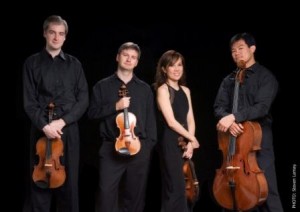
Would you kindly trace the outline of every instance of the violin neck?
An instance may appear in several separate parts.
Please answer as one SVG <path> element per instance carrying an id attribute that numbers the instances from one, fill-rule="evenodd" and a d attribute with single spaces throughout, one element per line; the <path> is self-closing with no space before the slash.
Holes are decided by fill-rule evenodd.
<path id="1" fill-rule="evenodd" d="M 125 108 L 124 111 L 124 127 L 125 129 L 129 129 L 130 127 L 129 123 L 128 108 Z"/>
<path id="2" fill-rule="evenodd" d="M 48 106 L 49 111 L 48 112 L 48 119 L 49 123 L 51 123 L 53 119 L 54 111 L 55 104 L 52 102 L 50 102 Z"/>
<path id="3" fill-rule="evenodd" d="M 51 162 L 50 165 L 48 161 L 52 158 L 52 142 L 48 137 L 46 140 L 46 148 L 45 152 L 46 150 L 45 156 L 46 160 L 45 162 L 45 166 L 51 166 Z"/>
<path id="4" fill-rule="evenodd" d="M 47 138 L 46 141 L 46 148 L 45 152 L 46 151 L 45 155 L 46 159 L 47 160 L 51 159 L 52 155 L 52 143 L 51 139 Z M 52 102 L 50 102 L 48 106 L 49 110 L 48 113 L 48 117 L 49 125 L 53 120 L 54 110 L 55 104 Z"/>

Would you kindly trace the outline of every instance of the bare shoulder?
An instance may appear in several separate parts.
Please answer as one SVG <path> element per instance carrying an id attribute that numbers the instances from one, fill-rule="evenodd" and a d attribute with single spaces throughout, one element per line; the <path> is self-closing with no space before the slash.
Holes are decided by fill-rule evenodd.
<path id="1" fill-rule="evenodd" d="M 168 93 L 168 86 L 166 84 L 162 84 L 161 86 L 157 88 L 157 92 L 160 93 Z"/>
<path id="2" fill-rule="evenodd" d="M 189 95 L 190 93 L 190 89 L 186 86 L 181 86 L 181 87 L 186 94 Z"/>

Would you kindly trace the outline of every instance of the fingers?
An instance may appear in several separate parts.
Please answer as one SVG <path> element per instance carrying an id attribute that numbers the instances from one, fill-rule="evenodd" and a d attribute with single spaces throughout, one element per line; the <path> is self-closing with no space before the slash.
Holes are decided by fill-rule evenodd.
<path id="1" fill-rule="evenodd" d="M 126 97 L 125 96 L 126 100 L 125 99 L 127 107 L 129 107 L 130 103 L 130 97 Z"/>
<path id="2" fill-rule="evenodd" d="M 59 138 L 60 139 L 61 138 L 61 134 L 54 130 L 52 130 L 48 132 L 46 136 L 51 139 Z"/>
<path id="3" fill-rule="evenodd" d="M 239 123 L 240 124 L 234 123 L 229 129 L 229 131 L 232 135 L 236 137 L 243 133 L 244 132 L 243 129 L 244 129 L 243 125 Z"/>
<path id="4" fill-rule="evenodd" d="M 191 159 L 193 155 L 193 151 L 187 151 L 183 153 L 182 157 L 185 158 Z"/>
<path id="5" fill-rule="evenodd" d="M 124 97 L 120 99 L 117 104 L 120 103 L 120 109 L 128 108 L 130 104 L 130 97 Z"/>
<path id="6" fill-rule="evenodd" d="M 60 136 L 61 135 L 63 134 L 62 130 L 57 130 L 57 132 Z"/>
<path id="7" fill-rule="evenodd" d="M 222 125 L 223 124 L 218 123 L 216 127 L 217 130 L 222 132 L 226 132 L 228 129 L 229 128 Z"/>

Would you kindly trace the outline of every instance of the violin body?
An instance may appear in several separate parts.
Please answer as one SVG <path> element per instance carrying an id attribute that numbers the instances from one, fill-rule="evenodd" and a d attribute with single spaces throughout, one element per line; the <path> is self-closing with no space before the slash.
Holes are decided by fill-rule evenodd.
<path id="1" fill-rule="evenodd" d="M 38 164 L 34 166 L 34 170 L 32 176 L 33 181 L 38 187 L 43 188 L 56 188 L 62 186 L 66 178 L 65 167 L 60 163 L 60 159 L 63 155 L 63 141 L 57 138 L 53 139 L 50 139 L 45 136 L 39 139 L 36 144 L 36 154 L 39 158 Z M 48 117 L 49 119 L 49 123 L 51 123 L 53 118 L 54 110 L 55 105 L 51 102 L 48 107 L 49 109 Z"/>
<path id="2" fill-rule="evenodd" d="M 123 112 L 119 113 L 116 118 L 116 124 L 120 131 L 120 134 L 115 143 L 115 149 L 120 155 L 127 156 L 132 156 L 136 154 L 140 151 L 141 145 L 139 138 L 134 134 L 134 129 L 136 125 L 136 116 L 132 113 L 128 111 L 128 108 L 124 108 Z M 125 84 L 122 84 L 119 90 L 119 96 L 122 98 L 127 96 L 129 92 Z"/>
<path id="3" fill-rule="evenodd" d="M 190 205 L 194 205 L 198 199 L 199 195 L 199 183 L 196 174 L 193 161 L 190 159 L 186 159 L 188 158 L 184 159 L 183 167 L 183 171 L 185 182 L 185 192 L 187 200 Z M 181 136 L 178 139 L 178 144 L 184 152 L 185 151 L 186 151 L 187 140 Z"/>
<path id="4" fill-rule="evenodd" d="M 117 115 L 116 120 L 117 125 L 120 130 L 120 134 L 118 138 L 116 139 L 115 146 L 116 151 L 120 153 L 124 152 L 124 154 L 134 155 L 138 153 L 140 151 L 141 145 L 138 137 L 134 135 L 134 130 L 136 123 L 136 118 L 134 114 L 128 111 L 126 115 L 126 113 L 121 113 Z M 128 116 L 125 119 L 128 118 L 129 128 L 125 127 L 124 116 Z"/>
<path id="5" fill-rule="evenodd" d="M 61 139 L 49 139 L 45 137 L 41 137 L 38 141 L 36 145 L 36 153 L 39 157 L 39 162 L 34 168 L 32 176 L 33 180 L 38 187 L 43 188 L 56 188 L 62 186 L 65 181 L 66 177 L 65 168 L 60 162 L 60 157 L 63 156 L 63 143 Z"/>
<path id="6" fill-rule="evenodd" d="M 184 162 L 183 167 L 183 171 L 185 179 L 185 183 L 186 195 L 187 199 L 190 204 L 196 204 L 194 203 L 198 200 L 199 194 L 199 183 L 197 179 L 197 177 L 195 173 L 195 170 L 193 161 L 189 159 L 186 159 Z"/>
<path id="7" fill-rule="evenodd" d="M 219 131 L 218 135 L 219 147 L 223 154 L 223 163 L 220 169 L 216 170 L 216 173 L 213 185 L 213 193 L 216 200 L 221 207 L 231 210 L 239 210 L 246 211 L 251 209 L 258 205 L 262 204 L 266 199 L 268 194 L 268 187 L 266 179 L 263 172 L 258 166 L 256 158 L 256 151 L 260 150 L 262 135 L 261 126 L 256 122 L 252 122 L 248 121 L 241 124 L 244 126 L 244 132 L 236 138 L 235 154 L 229 157 L 228 151 L 230 136 L 229 132 L 224 133 Z"/>

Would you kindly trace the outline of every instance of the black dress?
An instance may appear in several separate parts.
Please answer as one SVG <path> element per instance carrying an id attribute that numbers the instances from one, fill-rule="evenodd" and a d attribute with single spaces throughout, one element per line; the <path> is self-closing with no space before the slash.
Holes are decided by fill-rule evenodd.
<path id="1" fill-rule="evenodd" d="M 185 182 L 182 168 L 183 164 L 182 154 L 183 154 L 181 149 L 178 145 L 178 140 L 179 134 L 168 127 L 168 126 L 164 120 L 163 126 L 163 130 L 161 136 L 159 139 L 159 149 L 161 162 L 162 182 L 162 205 L 161 212 L 184 212 L 188 211 L 186 198 L 185 193 Z M 171 95 L 170 99 L 175 119 L 185 127 L 187 126 L 187 115 L 189 108 L 187 96 L 180 86 L 179 90 L 177 90 L 168 85 L 169 90 Z"/>

